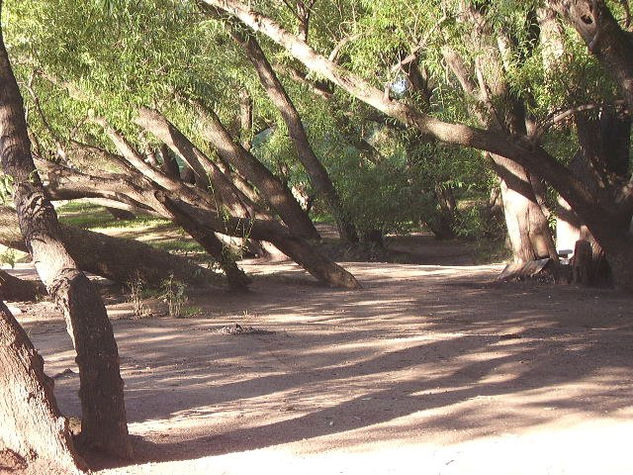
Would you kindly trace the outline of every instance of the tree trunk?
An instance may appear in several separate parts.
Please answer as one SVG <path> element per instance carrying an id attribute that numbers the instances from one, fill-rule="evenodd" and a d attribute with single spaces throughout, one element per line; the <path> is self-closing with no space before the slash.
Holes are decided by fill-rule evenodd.
<path id="1" fill-rule="evenodd" d="M 145 283 L 151 287 L 157 287 L 171 275 L 186 284 L 200 286 L 221 283 L 216 273 L 199 266 L 185 258 L 171 254 L 138 241 L 113 237 L 66 225 L 61 224 L 62 239 L 69 253 L 82 270 L 101 276 L 122 284 L 128 283 L 140 278 Z M 28 252 L 19 228 L 15 210 L 0 205 L 0 243 L 8 247 Z"/>
<path id="2" fill-rule="evenodd" d="M 78 473 L 86 469 L 85 462 L 76 454 L 66 420 L 60 414 L 53 392 L 53 380 L 46 376 L 43 369 L 43 360 L 33 346 L 28 337 L 3 302 L 0 302 L 0 420 L 0 472 L 5 468 L 9 471 L 28 468 L 31 473 Z M 16 466 L 3 468 L 1 460 L 10 455 Z"/>
<path id="3" fill-rule="evenodd" d="M 234 39 L 243 46 L 248 58 L 254 66 L 261 83 L 270 99 L 278 109 L 289 130 L 289 134 L 301 163 L 306 171 L 312 184 L 316 190 L 325 200 L 336 221 L 339 233 L 342 239 L 352 243 L 358 241 L 357 232 L 348 215 L 344 210 L 339 196 L 326 169 L 314 152 L 299 114 L 256 39 L 251 35 L 244 35 L 239 29 L 239 25 L 232 21 L 230 31 Z"/>
<path id="4" fill-rule="evenodd" d="M 234 214 L 245 217 L 255 217 L 255 205 L 239 190 L 233 184 L 215 164 L 158 111 L 147 108 L 141 108 L 135 122 L 163 142 L 175 153 L 179 154 L 196 173 L 210 179 L 213 185 L 212 189 L 205 188 L 213 194 L 219 206 L 224 205 Z"/>
<path id="5" fill-rule="evenodd" d="M 173 221 L 180 226 L 202 246 L 208 254 L 214 257 L 226 275 L 228 283 L 231 289 L 236 290 L 246 290 L 251 280 L 237 265 L 235 259 L 231 254 L 230 248 L 222 243 L 212 230 L 201 228 L 198 224 L 181 213 L 182 214 L 173 214 Z"/>
<path id="6" fill-rule="evenodd" d="M 131 454 L 123 396 L 123 382 L 120 377 L 118 352 L 111 325 L 101 298 L 96 289 L 79 269 L 64 247 L 55 211 L 46 197 L 31 155 L 21 96 L 9 62 L 3 40 L 0 45 L 0 154 L 3 170 L 13 181 L 14 200 L 21 230 L 27 246 L 33 257 L 39 276 L 45 284 L 65 318 L 67 327 L 75 345 L 80 373 L 80 396 L 82 408 L 82 443 L 119 457 L 129 458 Z"/>
<path id="7" fill-rule="evenodd" d="M 205 138 L 214 146 L 221 157 L 233 166 L 248 180 L 257 187 L 263 198 L 272 208 L 278 212 L 280 217 L 292 230 L 296 234 L 308 239 L 321 239 L 310 219 L 297 202 L 288 188 L 269 170 L 251 154 L 234 141 L 220 122 L 216 114 L 212 110 L 206 109 L 201 103 L 196 103 L 196 108 L 202 119 L 202 132 Z"/>
<path id="8" fill-rule="evenodd" d="M 0 270 L 0 299 L 7 301 L 35 301 L 41 296 L 45 294 L 46 290 L 39 282 L 19 279 L 3 270 Z"/>
<path id="9" fill-rule="evenodd" d="M 513 255 L 513 261 L 516 266 L 523 265 L 531 261 L 548 257 L 557 260 L 557 252 L 547 220 L 535 195 L 528 172 L 524 168 L 498 156 L 493 158 L 495 162 L 495 169 L 501 180 L 500 182 L 504 213 L 509 238 Z M 506 166 L 498 166 L 499 161 Z"/>
<path id="10" fill-rule="evenodd" d="M 232 218 L 224 219 L 218 218 L 209 213 L 177 200 L 161 192 L 157 192 L 156 197 L 175 215 L 180 215 L 193 222 L 201 229 L 207 228 L 209 232 L 222 232 L 232 235 L 249 236 L 257 240 L 268 241 L 307 270 L 311 274 L 319 280 L 335 287 L 341 287 L 351 289 L 357 289 L 361 286 L 351 274 L 318 252 L 304 239 L 293 234 L 281 224 L 275 221 L 264 221 Z"/>
<path id="11" fill-rule="evenodd" d="M 100 124 L 128 163 L 143 176 L 142 180 L 151 186 L 164 187 L 173 192 L 178 192 L 194 197 L 193 202 L 198 200 L 214 205 L 214 211 L 221 207 L 207 189 L 202 189 L 198 186 L 194 189 L 187 189 L 181 181 L 170 178 L 160 171 L 146 165 L 138 153 L 121 133 L 112 127 L 103 119 L 95 119 Z M 247 279 L 238 268 L 236 263 L 229 258 L 229 254 L 225 252 L 223 246 L 216 236 L 203 236 L 193 228 L 185 228 L 186 231 L 193 231 L 191 235 L 220 265 L 229 279 L 229 284 L 236 288 L 243 288 L 246 284 Z M 163 118 L 159 113 L 157 117 L 148 109 L 144 109 L 141 119 L 144 124 L 146 120 L 153 122 L 156 118 L 169 129 L 160 128 L 158 133 L 169 135 L 164 138 L 171 141 L 176 136 L 181 145 L 192 147 L 194 146 L 176 129 Z M 199 160 L 202 156 L 191 156 L 192 162 L 201 167 Z M 167 212 L 169 219 L 176 219 L 177 217 L 170 213 L 166 208 L 162 210 Z M 190 152 L 195 154 L 195 149 Z M 233 186 L 229 182 L 227 186 Z M 155 201 L 154 195 L 151 201 Z"/>
<path id="12" fill-rule="evenodd" d="M 611 252 L 606 253 L 606 258 L 610 268 L 614 283 L 616 287 L 629 292 L 633 292 L 633 244 L 630 239 L 621 239 L 611 246 Z"/>

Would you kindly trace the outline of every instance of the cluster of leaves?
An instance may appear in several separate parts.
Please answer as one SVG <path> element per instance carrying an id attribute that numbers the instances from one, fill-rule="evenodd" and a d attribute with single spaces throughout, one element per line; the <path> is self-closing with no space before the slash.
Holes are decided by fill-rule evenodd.
<path id="1" fill-rule="evenodd" d="M 132 120 L 139 106 L 158 107 L 205 151 L 196 114 L 179 98 L 183 92 L 212 106 L 227 126 L 235 123 L 240 91 L 247 90 L 254 103 L 255 154 L 272 170 L 291 184 L 310 190 L 309 180 L 299 164 L 284 122 L 263 91 L 249 62 L 227 33 L 224 23 L 194 2 L 179 0 L 95 0 L 83 3 L 80 15 L 75 1 L 32 2 L 9 0 L 6 4 L 3 23 L 8 44 L 22 86 L 34 94 L 26 94 L 30 126 L 44 149 L 56 150 L 59 143 L 75 138 L 108 147 L 100 129 L 89 122 L 92 115 L 104 116 L 140 145 L 153 139 L 140 135 Z M 428 80 L 430 96 L 429 112 L 444 120 L 477 125 L 470 103 L 444 62 L 442 47 L 451 46 L 471 69 L 481 51 L 473 44 L 469 21 L 463 17 L 463 4 L 473 5 L 495 37 L 505 35 L 512 43 L 506 60 L 507 80 L 514 93 L 526 103 L 529 115 L 541 119 L 564 107 L 612 98 L 614 90 L 572 30 L 561 26 L 564 54 L 558 55 L 553 67 L 545 67 L 543 59 L 548 45 L 540 41 L 535 13 L 542 1 L 437 0 L 414 2 L 403 0 L 318 0 L 312 4 L 308 39 L 312 47 L 326 55 L 338 47 L 337 61 L 380 88 L 399 83 L 403 100 L 419 102 L 418 93 L 407 88 L 403 68 L 397 64 L 413 51 Z M 332 176 L 349 213 L 361 228 L 399 230 L 428 219 L 437 212 L 436 187 L 451 187 L 460 199 L 483 199 L 495 183 L 484 170 L 479 154 L 430 144 L 375 117 L 376 113 L 335 89 L 329 101 L 315 96 L 306 85 L 280 76 L 302 116 L 314 148 Z M 289 31 L 298 31 L 297 11 L 290 2 L 249 1 L 249 5 L 276 19 Z M 284 50 L 258 37 L 272 64 L 301 69 Z M 570 152 L 574 149 L 563 126 L 545 138 L 549 147 Z M 378 160 L 356 146 L 357 141 L 368 142 L 376 149 Z M 306 80 L 315 82 L 321 79 L 309 73 Z"/>

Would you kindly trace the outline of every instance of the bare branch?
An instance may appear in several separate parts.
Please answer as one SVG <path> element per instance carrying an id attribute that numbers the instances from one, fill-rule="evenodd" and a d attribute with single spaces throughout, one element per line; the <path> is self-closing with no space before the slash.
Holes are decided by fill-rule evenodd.
<path id="1" fill-rule="evenodd" d="M 627 103 L 623 100 L 618 100 L 612 103 L 593 103 L 580 105 L 566 110 L 562 110 L 555 111 L 538 124 L 536 126 L 530 137 L 533 141 L 537 141 L 552 127 L 580 113 L 596 110 L 601 110 L 618 107 L 625 107 Z"/>

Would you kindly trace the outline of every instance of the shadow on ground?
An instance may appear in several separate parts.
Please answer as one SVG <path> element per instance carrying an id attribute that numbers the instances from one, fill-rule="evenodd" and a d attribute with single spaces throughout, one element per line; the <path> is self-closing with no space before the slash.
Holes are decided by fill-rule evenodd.
<path id="1" fill-rule="evenodd" d="M 631 298 L 613 291 L 519 283 L 491 284 L 498 266 L 450 267 L 385 264 L 354 264 L 349 266 L 366 287 L 360 291 L 336 291 L 266 278 L 256 279 L 253 291 L 245 295 L 222 293 L 197 296 L 194 303 L 203 309 L 204 318 L 186 319 L 117 320 L 114 325 L 121 352 L 128 413 L 136 451 L 136 464 L 151 461 L 184 460 L 288 444 L 297 452 L 324 451 L 342 447 L 357 448 L 388 442 L 396 443 L 455 442 L 538 427 L 564 420 L 583 420 L 601 417 L 625 418 L 633 395 Z M 54 374 L 72 366 L 72 352 L 60 323 L 43 326 L 24 324 L 46 359 L 49 373 Z M 71 374 L 58 379 L 55 390 L 65 413 L 78 414 L 77 376 Z M 273 332 L 232 334 L 223 330 L 234 324 Z M 282 273 L 288 279 L 300 272 L 285 264 L 258 270 Z"/>

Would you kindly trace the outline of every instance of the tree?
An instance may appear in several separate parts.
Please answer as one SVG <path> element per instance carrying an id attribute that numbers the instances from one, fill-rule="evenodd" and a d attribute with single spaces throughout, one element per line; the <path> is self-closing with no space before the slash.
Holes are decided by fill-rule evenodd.
<path id="1" fill-rule="evenodd" d="M 595 196 L 579 179 L 529 136 L 515 136 L 492 129 L 483 130 L 461 123 L 452 123 L 435 118 L 401 101 L 393 100 L 368 81 L 325 58 L 298 37 L 290 33 L 269 17 L 253 10 L 240 2 L 232 0 L 204 0 L 207 4 L 217 7 L 234 16 L 255 31 L 263 33 L 312 71 L 321 75 L 350 94 L 405 125 L 444 142 L 478 149 L 504 157 L 530 170 L 553 186 L 581 218 L 604 249 L 613 272 L 616 285 L 633 290 L 633 272 L 628 264 L 633 256 L 633 244 L 628 229 L 633 211 L 633 189 L 628 182 L 619 182 L 605 195 Z M 632 48 L 629 37 L 619 26 L 603 1 L 587 2 L 553 2 L 566 16 L 571 23 L 579 26 L 587 20 L 590 32 L 585 31 L 590 49 L 596 51 L 598 59 L 608 66 L 627 101 L 631 103 L 630 84 L 631 72 L 629 67 Z M 596 4 L 597 10 L 590 6 Z"/>
<path id="2" fill-rule="evenodd" d="M 518 137 L 527 135 L 526 107 L 517 93 L 513 92 L 507 79 L 509 72 L 502 55 L 510 55 L 513 42 L 504 24 L 493 32 L 493 27 L 481 11 L 470 4 L 462 2 L 459 12 L 461 18 L 460 27 L 467 31 L 462 34 L 462 41 L 473 46 L 476 56 L 472 62 L 475 72 L 468 71 L 465 60 L 450 46 L 443 47 L 443 57 L 464 91 L 473 115 L 479 119 L 480 125 Z M 557 252 L 546 217 L 537 198 L 535 188 L 541 178 L 532 174 L 522 166 L 498 154 L 489 154 L 493 169 L 499 177 L 506 225 L 513 254 L 513 272 L 520 274 L 523 266 L 533 260 L 548 257 L 558 261 Z"/>
<path id="3" fill-rule="evenodd" d="M 82 444 L 87 447 L 93 447 L 115 456 L 129 458 L 131 454 L 123 396 L 123 382 L 120 376 L 118 351 L 110 322 L 100 296 L 94 286 L 79 269 L 64 247 L 55 211 L 46 196 L 32 158 L 21 96 L 9 60 L 3 37 L 0 36 L 0 157 L 4 171 L 12 180 L 14 200 L 20 226 L 26 245 L 33 257 L 39 275 L 66 320 L 67 327 L 75 346 L 80 374 L 80 396 L 82 407 L 82 430 L 80 438 Z"/>
<path id="4" fill-rule="evenodd" d="M 10 451 L 19 464 L 27 465 L 35 473 L 76 473 L 86 468 L 85 463 L 76 452 L 71 438 L 66 419 L 61 416 L 53 393 L 53 381 L 44 374 L 43 361 L 25 333 L 4 303 L 0 302 L 0 417 L 2 421 L 0 428 L 0 453 Z"/>
<path id="5" fill-rule="evenodd" d="M 297 110 L 267 58 L 264 52 L 254 37 L 241 31 L 238 23 L 233 21 L 228 25 L 232 36 L 243 48 L 247 57 L 253 65 L 268 96 L 278 109 L 288 128 L 290 137 L 293 142 L 299 158 L 317 192 L 323 196 L 336 220 L 340 236 L 346 241 L 352 243 L 358 240 L 356 231 L 341 203 L 338 193 L 333 184 L 326 169 L 316 155 L 311 145 L 303 123 Z M 305 34 L 307 38 L 307 26 L 305 26 Z"/>

